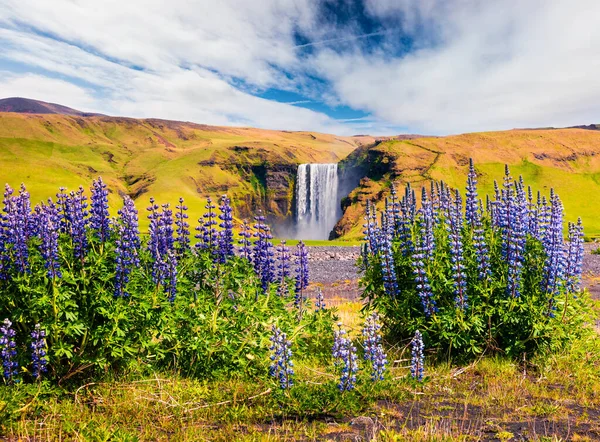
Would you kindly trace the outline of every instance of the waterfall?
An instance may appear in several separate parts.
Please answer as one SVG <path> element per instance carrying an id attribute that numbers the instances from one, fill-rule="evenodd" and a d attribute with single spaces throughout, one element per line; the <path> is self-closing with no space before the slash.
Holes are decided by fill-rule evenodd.
<path id="1" fill-rule="evenodd" d="M 330 233 L 340 216 L 338 188 L 338 177 L 337 164 L 301 164 L 298 168 L 296 191 L 296 217 L 297 239 L 328 239 Z"/>

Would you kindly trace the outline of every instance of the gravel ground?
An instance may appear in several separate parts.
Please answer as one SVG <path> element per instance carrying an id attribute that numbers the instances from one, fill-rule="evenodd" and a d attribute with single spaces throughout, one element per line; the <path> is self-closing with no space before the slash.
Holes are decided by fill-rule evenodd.
<path id="1" fill-rule="evenodd" d="M 316 286 L 322 287 L 324 295 L 328 300 L 355 300 L 360 298 L 357 269 L 355 263 L 360 253 L 360 247 L 309 246 L 309 261 L 312 283 Z M 598 244 L 586 244 L 583 268 L 584 284 L 596 298 L 600 299 L 600 256 L 589 253 L 598 247 Z"/>

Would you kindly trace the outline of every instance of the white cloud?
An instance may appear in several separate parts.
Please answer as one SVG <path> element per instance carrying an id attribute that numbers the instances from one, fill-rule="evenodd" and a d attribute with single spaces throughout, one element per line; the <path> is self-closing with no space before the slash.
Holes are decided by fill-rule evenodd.
<path id="1" fill-rule="evenodd" d="M 598 120 L 600 113 L 600 29 L 596 24 L 600 11 L 600 3 L 587 0 L 574 5 L 557 0 L 522 2 L 515 0 L 496 2 L 456 1 L 442 11 L 431 7 L 436 1 L 418 1 L 387 2 L 383 0 L 371 12 L 379 14 L 397 13 L 417 40 L 421 34 L 436 35 L 436 45 L 424 46 L 401 58 L 391 59 L 380 54 L 372 55 L 357 54 L 345 55 L 323 50 L 316 63 L 320 72 L 332 82 L 341 101 L 356 107 L 369 110 L 384 120 L 409 126 L 412 130 L 438 133 L 474 130 L 505 129 L 514 127 L 580 124 Z"/>
<path id="2" fill-rule="evenodd" d="M 0 82 L 0 97 L 4 97 L 15 96 L 45 101 L 64 105 L 84 111 L 89 111 L 94 110 L 97 101 L 91 96 L 87 90 L 66 81 L 30 73 L 21 75 L 16 75 L 10 72 L 0 71 L 0 78 L 2 78 L 2 82 Z"/>
<path id="3" fill-rule="evenodd" d="M 598 121 L 600 110 L 600 29 L 597 25 L 600 3 L 592 0 L 581 0 L 577 5 L 559 0 L 546 0 L 485 2 L 474 0 L 365 0 L 367 15 L 381 21 L 381 29 L 361 34 L 357 22 L 338 28 L 334 22 L 323 23 L 316 0 L 231 0 L 190 2 L 185 0 L 54 0 L 4 0 L 0 20 L 0 59 L 32 66 L 39 76 L 13 74 L 1 87 L 2 95 L 42 94 L 60 103 L 113 114 L 180 119 L 213 124 L 240 124 L 283 129 L 307 129 L 345 133 L 364 132 L 389 133 L 399 126 L 421 133 L 442 133 L 530 126 L 569 125 Z M 366 121 L 336 121 L 319 112 L 255 97 L 253 93 L 270 88 L 285 89 L 331 105 L 343 104 L 371 113 L 372 120 Z M 411 53 L 398 55 L 401 34 L 412 39 Z M 295 32 L 310 36 L 310 46 L 296 47 Z M 384 42 L 380 47 L 366 47 L 369 38 Z M 314 80 L 314 76 L 327 79 L 329 86 Z M 61 89 L 72 103 L 60 98 Z"/>

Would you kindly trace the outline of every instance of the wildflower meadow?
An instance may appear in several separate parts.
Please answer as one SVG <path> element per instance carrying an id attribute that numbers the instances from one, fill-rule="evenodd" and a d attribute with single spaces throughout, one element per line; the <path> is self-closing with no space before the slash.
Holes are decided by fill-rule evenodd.
<path id="1" fill-rule="evenodd" d="M 183 197 L 174 206 L 151 198 L 144 213 L 139 213 L 131 197 L 123 194 L 121 207 L 109 210 L 107 185 L 98 177 L 89 189 L 58 189 L 56 197 L 33 206 L 24 184 L 18 191 L 5 187 L 0 228 L 0 348 L 3 384 L 0 388 L 1 428 L 11 434 L 39 436 L 38 420 L 51 413 L 71 414 L 76 409 L 96 423 L 85 435 L 108 434 L 108 440 L 140 440 L 129 421 L 160 422 L 166 426 L 209 420 L 231 436 L 225 426 L 263 422 L 267 419 L 295 419 L 313 441 L 306 419 L 321 421 L 327 416 L 357 416 L 378 410 L 426 397 L 463 389 L 449 384 L 456 376 L 455 365 L 471 366 L 485 357 L 502 370 L 519 366 L 546 374 L 547 367 L 598 367 L 600 356 L 593 324 L 593 303 L 581 285 L 584 235 L 581 220 L 565 223 L 560 197 L 551 190 L 546 196 L 507 173 L 493 195 L 479 198 L 476 166 L 471 161 L 465 193 L 439 182 L 417 192 L 408 184 L 400 198 L 394 184 L 383 208 L 367 203 L 364 244 L 359 262 L 363 299 L 348 316 L 342 307 L 330 307 L 320 288 L 310 285 L 309 249 L 301 240 L 295 247 L 274 239 L 265 217 L 258 213 L 253 220 L 236 220 L 229 197 L 207 198 L 203 217 L 191 221 Z M 570 387 L 591 404 L 597 374 Z M 129 422 L 97 421 L 95 416 L 108 416 L 119 407 Z M 150 229 L 142 234 L 139 227 L 140 216 L 147 217 Z M 145 428 L 145 438 L 162 437 Z"/>

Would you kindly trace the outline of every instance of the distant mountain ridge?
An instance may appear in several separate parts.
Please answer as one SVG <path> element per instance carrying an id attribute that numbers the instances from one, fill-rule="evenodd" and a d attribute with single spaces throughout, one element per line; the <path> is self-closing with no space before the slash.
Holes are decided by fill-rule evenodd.
<path id="1" fill-rule="evenodd" d="M 32 114 L 60 114 L 65 115 L 86 117 L 89 116 L 104 116 L 103 114 L 95 113 L 83 112 L 69 107 L 54 103 L 50 103 L 42 101 L 19 97 L 8 97 L 10 98 L 0 99 L 0 112 L 8 112 Z"/>

